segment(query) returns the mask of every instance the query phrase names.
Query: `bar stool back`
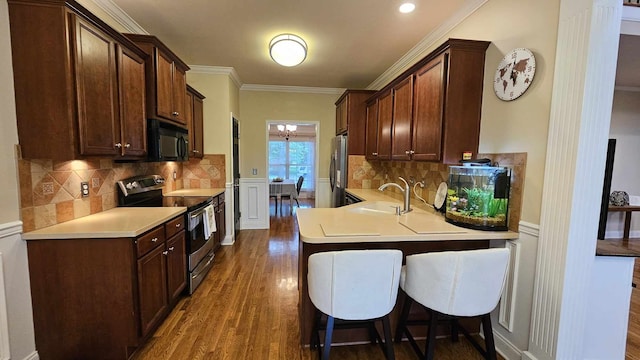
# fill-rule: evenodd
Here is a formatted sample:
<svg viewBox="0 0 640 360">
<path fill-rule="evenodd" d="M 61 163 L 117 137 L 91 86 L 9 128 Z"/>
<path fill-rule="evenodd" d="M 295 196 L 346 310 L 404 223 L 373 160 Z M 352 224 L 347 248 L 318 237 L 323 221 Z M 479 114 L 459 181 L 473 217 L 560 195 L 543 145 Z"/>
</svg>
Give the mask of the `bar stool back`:
<svg viewBox="0 0 640 360">
<path fill-rule="evenodd" d="M 496 359 L 496 355 L 491 323 L 490 313 L 497 305 L 504 286 L 509 258 L 509 251 L 505 247 L 479 250 L 439 252 L 412 255 L 406 257 L 406 265 L 402 270 L 400 286 L 407 295 L 396 333 L 396 343 L 405 334 L 420 357 L 426 359 L 433 359 L 437 320 L 448 317 L 481 317 L 485 339 L 485 350 L 472 338 L 464 327 L 460 327 L 464 335 L 469 339 L 476 349 L 488 359 Z M 407 321 L 412 301 L 417 302 L 431 311 L 425 354 L 421 353 L 409 331 Z M 452 338 L 457 339 L 457 322 L 453 322 Z"/>
<path fill-rule="evenodd" d="M 323 354 L 322 359 L 328 359 L 331 345 L 332 335 L 335 319 L 346 320 L 382 320 L 385 337 L 384 351 L 387 359 L 394 359 L 393 347 L 388 315 L 392 311 L 396 301 L 402 261 L 402 252 L 398 250 L 347 250 L 343 251 L 322 252 L 310 255 L 308 261 L 308 280 L 309 296 L 316 309 L 327 316 L 327 320 Z M 319 339 L 319 322 L 321 314 L 316 312 L 311 341 L 312 347 L 320 348 Z M 369 326 L 370 334 L 373 330 L 379 339 L 375 327 Z"/>
</svg>

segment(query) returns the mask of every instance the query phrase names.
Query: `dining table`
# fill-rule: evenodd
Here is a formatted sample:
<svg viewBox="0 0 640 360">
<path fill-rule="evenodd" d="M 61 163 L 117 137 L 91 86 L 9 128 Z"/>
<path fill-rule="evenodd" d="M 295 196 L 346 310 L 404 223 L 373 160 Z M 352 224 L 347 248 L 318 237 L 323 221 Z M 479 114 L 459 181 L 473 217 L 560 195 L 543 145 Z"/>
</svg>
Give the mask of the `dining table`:
<svg viewBox="0 0 640 360">
<path fill-rule="evenodd" d="M 271 180 L 269 184 L 269 196 L 275 198 L 275 211 L 277 216 L 278 210 L 278 203 L 280 203 L 280 214 L 282 214 L 282 197 L 289 198 L 289 203 L 291 213 L 292 211 L 292 201 L 297 199 L 298 194 L 296 187 L 296 181 L 289 179 L 284 179 L 280 181 Z"/>
</svg>

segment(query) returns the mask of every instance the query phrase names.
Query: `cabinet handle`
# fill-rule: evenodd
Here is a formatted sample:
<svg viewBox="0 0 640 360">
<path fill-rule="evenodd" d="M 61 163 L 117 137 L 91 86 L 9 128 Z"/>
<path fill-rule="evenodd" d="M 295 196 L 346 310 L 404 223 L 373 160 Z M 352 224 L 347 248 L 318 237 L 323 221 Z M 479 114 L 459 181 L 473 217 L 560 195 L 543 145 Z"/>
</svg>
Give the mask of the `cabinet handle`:
<svg viewBox="0 0 640 360">
<path fill-rule="evenodd" d="M 169 247 L 168 250 L 170 251 L 174 251 L 174 247 L 172 246 L 173 247 Z"/>
<path fill-rule="evenodd" d="M 373 156 L 378 156 L 378 153 L 377 152 L 373 152 L 372 155 Z"/>
<path fill-rule="evenodd" d="M 407 149 L 405 152 L 406 155 L 409 155 L 410 153 L 409 149 L 408 151 Z"/>
<path fill-rule="evenodd" d="M 178 112 L 173 112 L 172 115 L 176 117 L 180 115 L 179 114 Z"/>
<path fill-rule="evenodd" d="M 150 240 L 155 243 L 156 241 L 157 243 L 158 239 L 157 237 L 153 238 Z"/>
<path fill-rule="evenodd" d="M 127 143 L 123 146 L 126 148 L 130 148 L 131 144 L 129 143 Z"/>
<path fill-rule="evenodd" d="M 416 153 L 415 152 L 414 150 L 410 150 L 410 152 L 408 152 L 412 155 Z"/>
<path fill-rule="evenodd" d="M 200 151 L 198 150 L 192 150 L 193 153 L 200 153 Z"/>
<path fill-rule="evenodd" d="M 163 251 L 162 254 L 164 255 L 168 255 L 168 251 Z"/>
<path fill-rule="evenodd" d="M 179 223 L 175 225 L 176 228 L 180 228 L 181 226 L 181 224 Z"/>
<path fill-rule="evenodd" d="M 113 145 L 115 146 L 113 147 L 118 148 L 122 148 L 122 144 L 121 143 L 117 143 Z"/>
</svg>

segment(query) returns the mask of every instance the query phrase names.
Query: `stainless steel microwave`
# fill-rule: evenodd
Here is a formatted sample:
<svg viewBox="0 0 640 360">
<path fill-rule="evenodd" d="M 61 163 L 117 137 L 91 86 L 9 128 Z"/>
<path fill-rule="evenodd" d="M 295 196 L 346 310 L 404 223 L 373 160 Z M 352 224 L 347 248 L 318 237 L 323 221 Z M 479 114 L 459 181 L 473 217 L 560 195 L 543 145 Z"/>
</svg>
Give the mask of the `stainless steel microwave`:
<svg viewBox="0 0 640 360">
<path fill-rule="evenodd" d="M 156 119 L 148 119 L 147 127 L 148 147 L 149 161 L 188 161 L 188 133 L 187 129 L 160 121 Z"/>
</svg>

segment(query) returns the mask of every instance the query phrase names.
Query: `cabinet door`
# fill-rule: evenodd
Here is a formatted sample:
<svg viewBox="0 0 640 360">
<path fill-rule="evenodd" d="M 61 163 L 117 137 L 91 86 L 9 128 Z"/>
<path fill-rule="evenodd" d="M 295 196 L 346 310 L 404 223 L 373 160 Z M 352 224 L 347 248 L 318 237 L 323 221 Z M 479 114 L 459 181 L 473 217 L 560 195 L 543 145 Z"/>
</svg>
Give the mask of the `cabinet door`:
<svg viewBox="0 0 640 360">
<path fill-rule="evenodd" d="M 192 127 L 194 139 L 192 140 L 193 152 L 189 155 L 198 158 L 202 158 L 203 156 L 203 100 L 195 95 L 193 101 L 193 125 Z"/>
<path fill-rule="evenodd" d="M 378 159 L 385 160 L 389 160 L 391 157 L 392 132 L 393 114 L 393 98 L 391 90 L 389 90 L 380 97 L 378 101 L 379 105 L 378 110 Z"/>
<path fill-rule="evenodd" d="M 446 59 L 447 53 L 434 59 L 416 72 L 414 88 L 413 144 L 413 159 L 418 160 L 437 161 L 441 159 L 442 139 L 443 111 L 445 84 L 444 77 L 446 69 Z"/>
<path fill-rule="evenodd" d="M 147 153 L 146 119 L 145 76 L 144 60 L 129 50 L 118 45 L 119 93 L 121 134 L 122 150 L 121 155 L 129 158 L 136 157 L 145 157 Z"/>
<path fill-rule="evenodd" d="M 181 231 L 166 242 L 167 250 L 167 283 L 169 302 L 172 303 L 179 296 L 186 286 L 187 276 L 186 270 L 185 235 L 185 231 Z"/>
<path fill-rule="evenodd" d="M 180 124 L 187 125 L 187 121 L 185 116 L 186 94 L 186 73 L 174 65 L 173 72 L 172 86 L 173 100 L 173 106 L 172 119 Z"/>
<path fill-rule="evenodd" d="M 378 157 L 378 100 L 376 100 L 371 103 L 367 104 L 366 115 L 366 124 L 365 147 L 365 155 L 366 159 L 372 160 L 376 160 Z"/>
<path fill-rule="evenodd" d="M 413 75 L 410 76 L 398 84 L 393 89 L 393 109 L 392 154 L 391 156 L 392 160 L 410 160 L 412 152 L 411 136 L 412 114 L 413 88 Z"/>
<path fill-rule="evenodd" d="M 90 24 L 72 15 L 74 27 L 73 27 L 75 50 L 76 91 L 78 115 L 80 155 L 117 155 L 120 151 L 115 144 L 120 142 L 120 134 L 117 93 L 116 48 L 114 40 L 109 36 Z"/>
<path fill-rule="evenodd" d="M 162 318 L 168 306 L 167 291 L 167 277 L 165 249 L 164 245 L 160 245 L 143 257 L 138 260 L 138 281 L 140 313 L 140 328 L 142 337 L 146 336 Z"/>
<path fill-rule="evenodd" d="M 347 113 L 348 99 L 347 101 L 348 96 L 345 96 L 342 100 L 336 107 L 336 135 L 343 134 L 348 130 L 347 126 Z"/>
<path fill-rule="evenodd" d="M 189 143 L 188 145 L 189 157 L 193 157 L 195 147 L 194 149 L 195 144 L 194 137 L 194 132 L 193 109 L 193 100 L 195 96 L 188 90 L 185 95 L 185 118 L 187 123 L 187 127 L 189 134 Z"/>
<path fill-rule="evenodd" d="M 160 50 L 156 48 L 156 111 L 157 115 L 168 120 L 174 120 L 173 113 L 174 112 L 172 103 L 173 101 L 173 77 L 174 65 L 172 60 Z"/>
</svg>

